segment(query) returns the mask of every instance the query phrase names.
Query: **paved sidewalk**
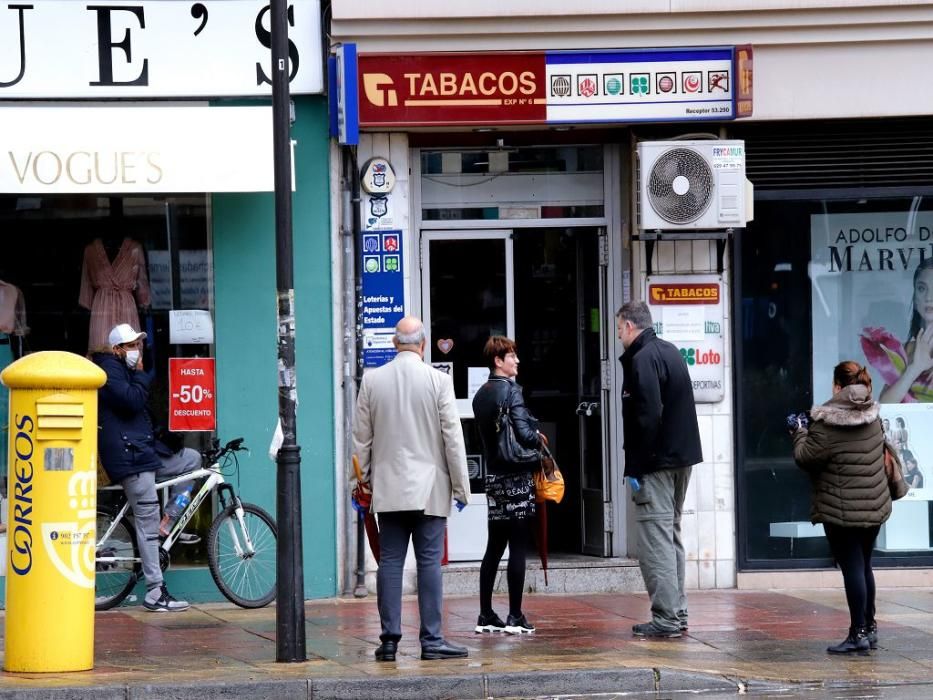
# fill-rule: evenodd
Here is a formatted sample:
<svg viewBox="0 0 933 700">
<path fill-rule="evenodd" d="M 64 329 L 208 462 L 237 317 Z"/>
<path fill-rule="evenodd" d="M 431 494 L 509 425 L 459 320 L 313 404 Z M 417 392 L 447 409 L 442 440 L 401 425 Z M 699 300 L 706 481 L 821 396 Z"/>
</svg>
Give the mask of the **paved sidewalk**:
<svg viewBox="0 0 933 700">
<path fill-rule="evenodd" d="M 451 598 L 446 605 L 447 635 L 470 649 L 469 659 L 422 662 L 417 637 L 417 606 L 414 598 L 406 598 L 403 619 L 406 623 L 397 663 L 375 663 L 372 653 L 378 643 L 379 621 L 374 599 L 313 601 L 306 604 L 308 663 L 275 664 L 275 608 L 251 611 L 218 604 L 198 606 L 185 613 L 155 614 L 133 607 L 96 615 L 96 669 L 80 674 L 0 674 L 0 698 L 208 698 L 246 696 L 256 698 L 436 698 L 535 697 L 582 692 L 708 690 L 738 693 L 781 689 L 933 683 L 933 591 L 926 589 L 888 589 L 878 593 L 880 649 L 866 657 L 829 657 L 824 647 L 841 640 L 849 623 L 842 590 L 764 592 L 710 591 L 689 593 L 690 630 L 682 639 L 645 641 L 632 638 L 631 625 L 647 618 L 648 602 L 643 594 L 612 594 L 577 596 L 528 595 L 525 613 L 539 628 L 533 636 L 478 635 L 473 632 L 477 611 L 476 598 Z M 917 697 L 933 697 L 932 685 L 917 689 Z M 506 613 L 505 598 L 495 598 L 500 613 Z"/>
</svg>

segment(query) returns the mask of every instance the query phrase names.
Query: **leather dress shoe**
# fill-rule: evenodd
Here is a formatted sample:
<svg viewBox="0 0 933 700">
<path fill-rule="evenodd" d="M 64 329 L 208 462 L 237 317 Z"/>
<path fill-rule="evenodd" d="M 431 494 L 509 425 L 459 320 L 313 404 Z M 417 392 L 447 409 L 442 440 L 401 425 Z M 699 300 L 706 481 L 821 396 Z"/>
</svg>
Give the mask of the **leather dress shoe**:
<svg viewBox="0 0 933 700">
<path fill-rule="evenodd" d="M 378 647 L 375 652 L 375 657 L 377 661 L 391 662 L 396 660 L 397 642 L 393 640 L 387 640 Z"/>
<path fill-rule="evenodd" d="M 456 645 L 444 640 L 440 644 L 429 647 L 422 647 L 421 660 L 432 660 L 458 658 L 466 658 L 468 655 L 468 650 L 464 647 Z"/>
</svg>

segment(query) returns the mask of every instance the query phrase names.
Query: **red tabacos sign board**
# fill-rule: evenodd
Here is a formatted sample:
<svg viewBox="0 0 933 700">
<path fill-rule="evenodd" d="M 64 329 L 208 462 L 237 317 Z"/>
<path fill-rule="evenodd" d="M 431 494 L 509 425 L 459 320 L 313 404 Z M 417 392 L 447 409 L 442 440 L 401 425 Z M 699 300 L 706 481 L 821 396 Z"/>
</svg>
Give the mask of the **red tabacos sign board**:
<svg viewBox="0 0 933 700">
<path fill-rule="evenodd" d="M 359 126 L 377 126 L 430 124 L 541 123 L 546 119 L 545 53 L 507 53 L 445 54 L 360 54 L 359 59 Z"/>
<path fill-rule="evenodd" d="M 216 431 L 215 362 L 214 358 L 169 358 L 169 430 L 174 432 L 187 431 Z"/>
<path fill-rule="evenodd" d="M 649 284 L 649 298 L 652 305 L 718 304 L 720 295 L 719 285 L 715 283 L 683 283 L 679 284 Z"/>
</svg>

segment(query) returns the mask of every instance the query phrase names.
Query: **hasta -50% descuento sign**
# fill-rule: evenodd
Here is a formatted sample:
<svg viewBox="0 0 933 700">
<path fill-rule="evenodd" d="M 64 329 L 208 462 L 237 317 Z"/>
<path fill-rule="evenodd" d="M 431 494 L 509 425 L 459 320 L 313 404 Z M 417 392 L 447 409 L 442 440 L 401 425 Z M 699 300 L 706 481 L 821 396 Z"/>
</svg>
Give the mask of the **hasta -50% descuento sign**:
<svg viewBox="0 0 933 700">
<path fill-rule="evenodd" d="M 169 358 L 169 430 L 173 432 L 190 431 L 216 431 L 215 364 L 214 358 Z"/>
</svg>

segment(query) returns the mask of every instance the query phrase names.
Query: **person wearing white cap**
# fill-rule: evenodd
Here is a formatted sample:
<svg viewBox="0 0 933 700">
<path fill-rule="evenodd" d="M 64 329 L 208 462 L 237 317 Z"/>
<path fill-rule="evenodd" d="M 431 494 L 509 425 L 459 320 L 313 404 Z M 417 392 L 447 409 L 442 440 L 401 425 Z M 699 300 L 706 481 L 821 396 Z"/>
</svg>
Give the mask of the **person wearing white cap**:
<svg viewBox="0 0 933 700">
<path fill-rule="evenodd" d="M 91 359 L 107 373 L 107 381 L 99 391 L 99 452 L 101 463 L 112 482 L 121 484 L 134 515 L 135 529 L 147 590 L 143 605 L 149 611 L 168 612 L 187 610 L 188 602 L 174 599 L 168 592 L 163 580 L 159 559 L 159 540 L 160 506 L 155 485 L 156 477 L 165 478 L 194 470 L 202 464 L 199 453 L 187 447 L 175 452 L 156 440 L 147 407 L 151 377 L 143 370 L 142 341 L 147 337 L 146 333 L 137 331 L 128 324 L 120 324 L 111 329 L 108 340 L 111 348 L 92 354 Z M 182 484 L 173 486 L 172 498 L 186 487 Z M 187 541 L 198 541 L 190 535 Z"/>
</svg>

